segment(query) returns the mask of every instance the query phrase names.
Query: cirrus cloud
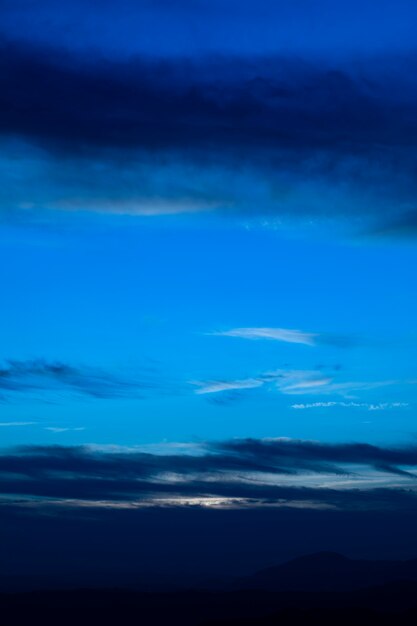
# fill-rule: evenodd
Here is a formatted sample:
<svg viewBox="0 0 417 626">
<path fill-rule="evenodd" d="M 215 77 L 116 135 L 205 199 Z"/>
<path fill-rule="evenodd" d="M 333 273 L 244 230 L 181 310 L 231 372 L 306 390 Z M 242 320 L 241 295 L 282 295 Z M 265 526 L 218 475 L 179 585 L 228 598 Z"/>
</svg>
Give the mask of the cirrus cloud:
<svg viewBox="0 0 417 626">
<path fill-rule="evenodd" d="M 219 336 L 236 337 L 246 339 L 267 339 L 291 343 L 302 344 L 311 346 L 315 344 L 317 333 L 309 333 L 298 330 L 294 330 L 282 328 L 258 328 L 237 328 L 229 330 L 213 332 L 209 334 Z"/>
</svg>

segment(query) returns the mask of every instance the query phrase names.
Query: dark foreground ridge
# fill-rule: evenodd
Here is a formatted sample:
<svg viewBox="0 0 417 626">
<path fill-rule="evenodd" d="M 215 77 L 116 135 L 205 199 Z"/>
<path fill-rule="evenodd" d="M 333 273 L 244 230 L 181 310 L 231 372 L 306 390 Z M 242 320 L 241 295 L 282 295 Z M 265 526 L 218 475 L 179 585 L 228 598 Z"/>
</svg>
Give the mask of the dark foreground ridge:
<svg viewBox="0 0 417 626">
<path fill-rule="evenodd" d="M 295 592 L 241 591 L 190 591 L 157 593 L 116 590 L 77 590 L 58 592 L 32 592 L 17 594 L 1 594 L 0 599 L 0 625 L 5 626 L 34 624 L 90 626 L 94 624 L 104 624 L 158 626 L 174 624 L 180 626 L 205 626 L 271 624 L 281 625 L 314 624 L 364 624 L 415 625 L 417 621 L 417 583 L 404 581 L 380 587 L 352 592 Z"/>
<path fill-rule="evenodd" d="M 133 624 L 155 626 L 172 624 L 186 626 L 212 626 L 269 624 L 274 625 L 328 625 L 332 624 L 405 625 L 417 624 L 417 561 L 394 562 L 356 561 L 331 553 L 322 553 L 294 560 L 277 567 L 268 569 L 234 583 L 243 587 L 203 590 L 188 590 L 165 592 L 147 592 L 132 590 L 111 589 L 101 590 L 83 589 L 60 591 L 43 591 L 0 594 L 0 626 L 32 624 L 75 624 L 79 626 L 95 624 Z M 392 580 L 379 585 L 362 586 L 363 582 L 372 578 L 388 578 Z M 334 574 L 334 584 L 328 589 L 332 570 Z M 288 588 L 277 590 L 280 585 Z M 287 583 L 283 582 L 287 574 Z"/>
</svg>

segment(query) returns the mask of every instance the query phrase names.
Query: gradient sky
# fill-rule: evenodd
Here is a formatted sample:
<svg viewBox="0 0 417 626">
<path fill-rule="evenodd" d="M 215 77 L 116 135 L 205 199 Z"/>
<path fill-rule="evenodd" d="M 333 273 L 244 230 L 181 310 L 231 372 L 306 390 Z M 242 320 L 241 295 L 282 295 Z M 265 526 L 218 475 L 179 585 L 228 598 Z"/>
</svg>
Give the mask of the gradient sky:
<svg viewBox="0 0 417 626">
<path fill-rule="evenodd" d="M 349 463 L 362 466 L 364 487 L 383 485 L 398 493 L 416 472 L 415 440 L 417 316 L 416 269 L 417 50 L 415 44 L 416 2 L 299 0 L 292 2 L 218 0 L 62 2 L 15 0 L 0 5 L 0 270 L 2 294 L 0 313 L 0 441 L 6 474 L 34 451 L 48 459 L 58 445 L 63 454 L 104 454 L 111 450 L 188 454 L 212 458 L 214 442 L 312 441 L 330 446 L 331 454 L 317 453 L 327 470 L 303 460 L 291 465 L 292 484 L 323 487 L 347 480 Z M 29 497 L 62 497 L 54 488 L 16 486 L 3 492 Z M 114 498 L 114 494 L 86 495 L 81 489 L 61 498 Z M 252 493 L 236 494 L 222 486 L 217 497 L 256 498 Z M 355 455 L 358 442 L 376 446 L 371 455 Z M 260 452 L 257 447 L 244 471 L 268 471 L 250 466 Z M 339 456 L 339 446 L 352 445 L 353 456 Z M 413 456 L 391 457 L 398 446 Z"/>
</svg>

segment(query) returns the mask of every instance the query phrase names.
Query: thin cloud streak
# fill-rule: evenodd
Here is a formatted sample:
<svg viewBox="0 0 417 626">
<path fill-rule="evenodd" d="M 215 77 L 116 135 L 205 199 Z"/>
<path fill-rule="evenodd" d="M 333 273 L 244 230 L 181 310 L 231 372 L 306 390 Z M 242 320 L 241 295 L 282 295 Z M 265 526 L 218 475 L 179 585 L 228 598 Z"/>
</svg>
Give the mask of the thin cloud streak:
<svg viewBox="0 0 417 626">
<path fill-rule="evenodd" d="M 72 427 L 44 427 L 44 430 L 51 431 L 49 432 L 60 434 L 58 433 L 73 432 L 77 432 L 84 431 L 86 427 L 76 427 L 70 428 Z"/>
<path fill-rule="evenodd" d="M 240 390 L 257 388 L 264 384 L 262 380 L 254 378 L 239 380 L 231 381 L 216 381 L 202 382 L 198 381 L 191 383 L 200 387 L 195 392 L 196 394 L 201 395 L 226 391 Z"/>
<path fill-rule="evenodd" d="M 30 426 L 38 424 L 38 422 L 24 421 L 18 421 L 14 422 L 0 422 L 0 427 L 21 427 Z"/>
<path fill-rule="evenodd" d="M 243 391 L 258 388 L 265 387 L 274 389 L 285 395 L 341 395 L 347 399 L 356 397 L 358 393 L 401 383 L 397 380 L 375 381 L 357 381 L 335 382 L 334 378 L 314 370 L 281 370 L 281 369 L 264 373 L 256 377 L 241 379 L 201 381 L 190 383 L 199 386 L 195 393 L 201 395 L 238 390 Z"/>
<path fill-rule="evenodd" d="M 217 331 L 210 333 L 211 335 L 220 336 L 234 337 L 255 340 L 256 339 L 267 339 L 291 343 L 302 344 L 311 346 L 315 345 L 317 334 L 304 332 L 299 330 L 295 330 L 282 328 L 252 328 L 237 328 L 225 331 Z"/>
<path fill-rule="evenodd" d="M 299 410 L 319 408 L 332 408 L 336 407 L 351 408 L 358 408 L 365 409 L 369 411 L 381 411 L 408 407 L 411 405 L 406 402 L 380 402 L 376 403 L 362 402 L 358 402 L 350 401 L 352 402 L 336 401 L 328 401 L 326 402 L 300 403 L 291 405 L 291 408 Z"/>
</svg>

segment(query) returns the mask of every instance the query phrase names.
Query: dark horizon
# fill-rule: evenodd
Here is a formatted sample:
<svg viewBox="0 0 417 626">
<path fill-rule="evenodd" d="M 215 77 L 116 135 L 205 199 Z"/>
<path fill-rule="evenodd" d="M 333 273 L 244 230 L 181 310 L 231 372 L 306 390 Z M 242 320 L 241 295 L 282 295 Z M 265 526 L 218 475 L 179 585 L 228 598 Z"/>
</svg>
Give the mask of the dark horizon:
<svg viewBox="0 0 417 626">
<path fill-rule="evenodd" d="M 58 614 L 60 623 L 89 624 L 93 620 L 106 624 L 136 620 L 141 623 L 194 625 L 247 624 L 335 624 L 365 623 L 370 624 L 413 624 L 417 615 L 415 600 L 417 589 L 417 559 L 410 561 L 386 561 L 352 560 L 334 552 L 322 552 L 295 559 L 278 566 L 267 568 L 249 575 L 227 580 L 214 580 L 201 584 L 177 581 L 176 585 L 159 583 L 159 587 L 141 582 L 128 586 L 54 588 L 5 593 L 0 591 L 0 607 L 5 623 L 18 624 L 28 622 L 56 623 Z"/>
<path fill-rule="evenodd" d="M 0 591 L 19 591 L 35 589 L 91 587 L 132 587 L 140 589 L 204 586 L 216 580 L 230 580 L 313 553 L 328 552 L 339 553 L 351 559 L 400 561 L 417 559 L 417 541 L 415 535 L 417 511 L 406 510 L 400 523 L 397 512 L 385 513 L 381 524 L 381 511 L 327 512 L 284 509 L 206 510 L 197 507 L 138 510 L 62 511 L 51 509 L 40 514 L 17 506 L 1 516 L 2 562 L 0 573 Z"/>
</svg>

